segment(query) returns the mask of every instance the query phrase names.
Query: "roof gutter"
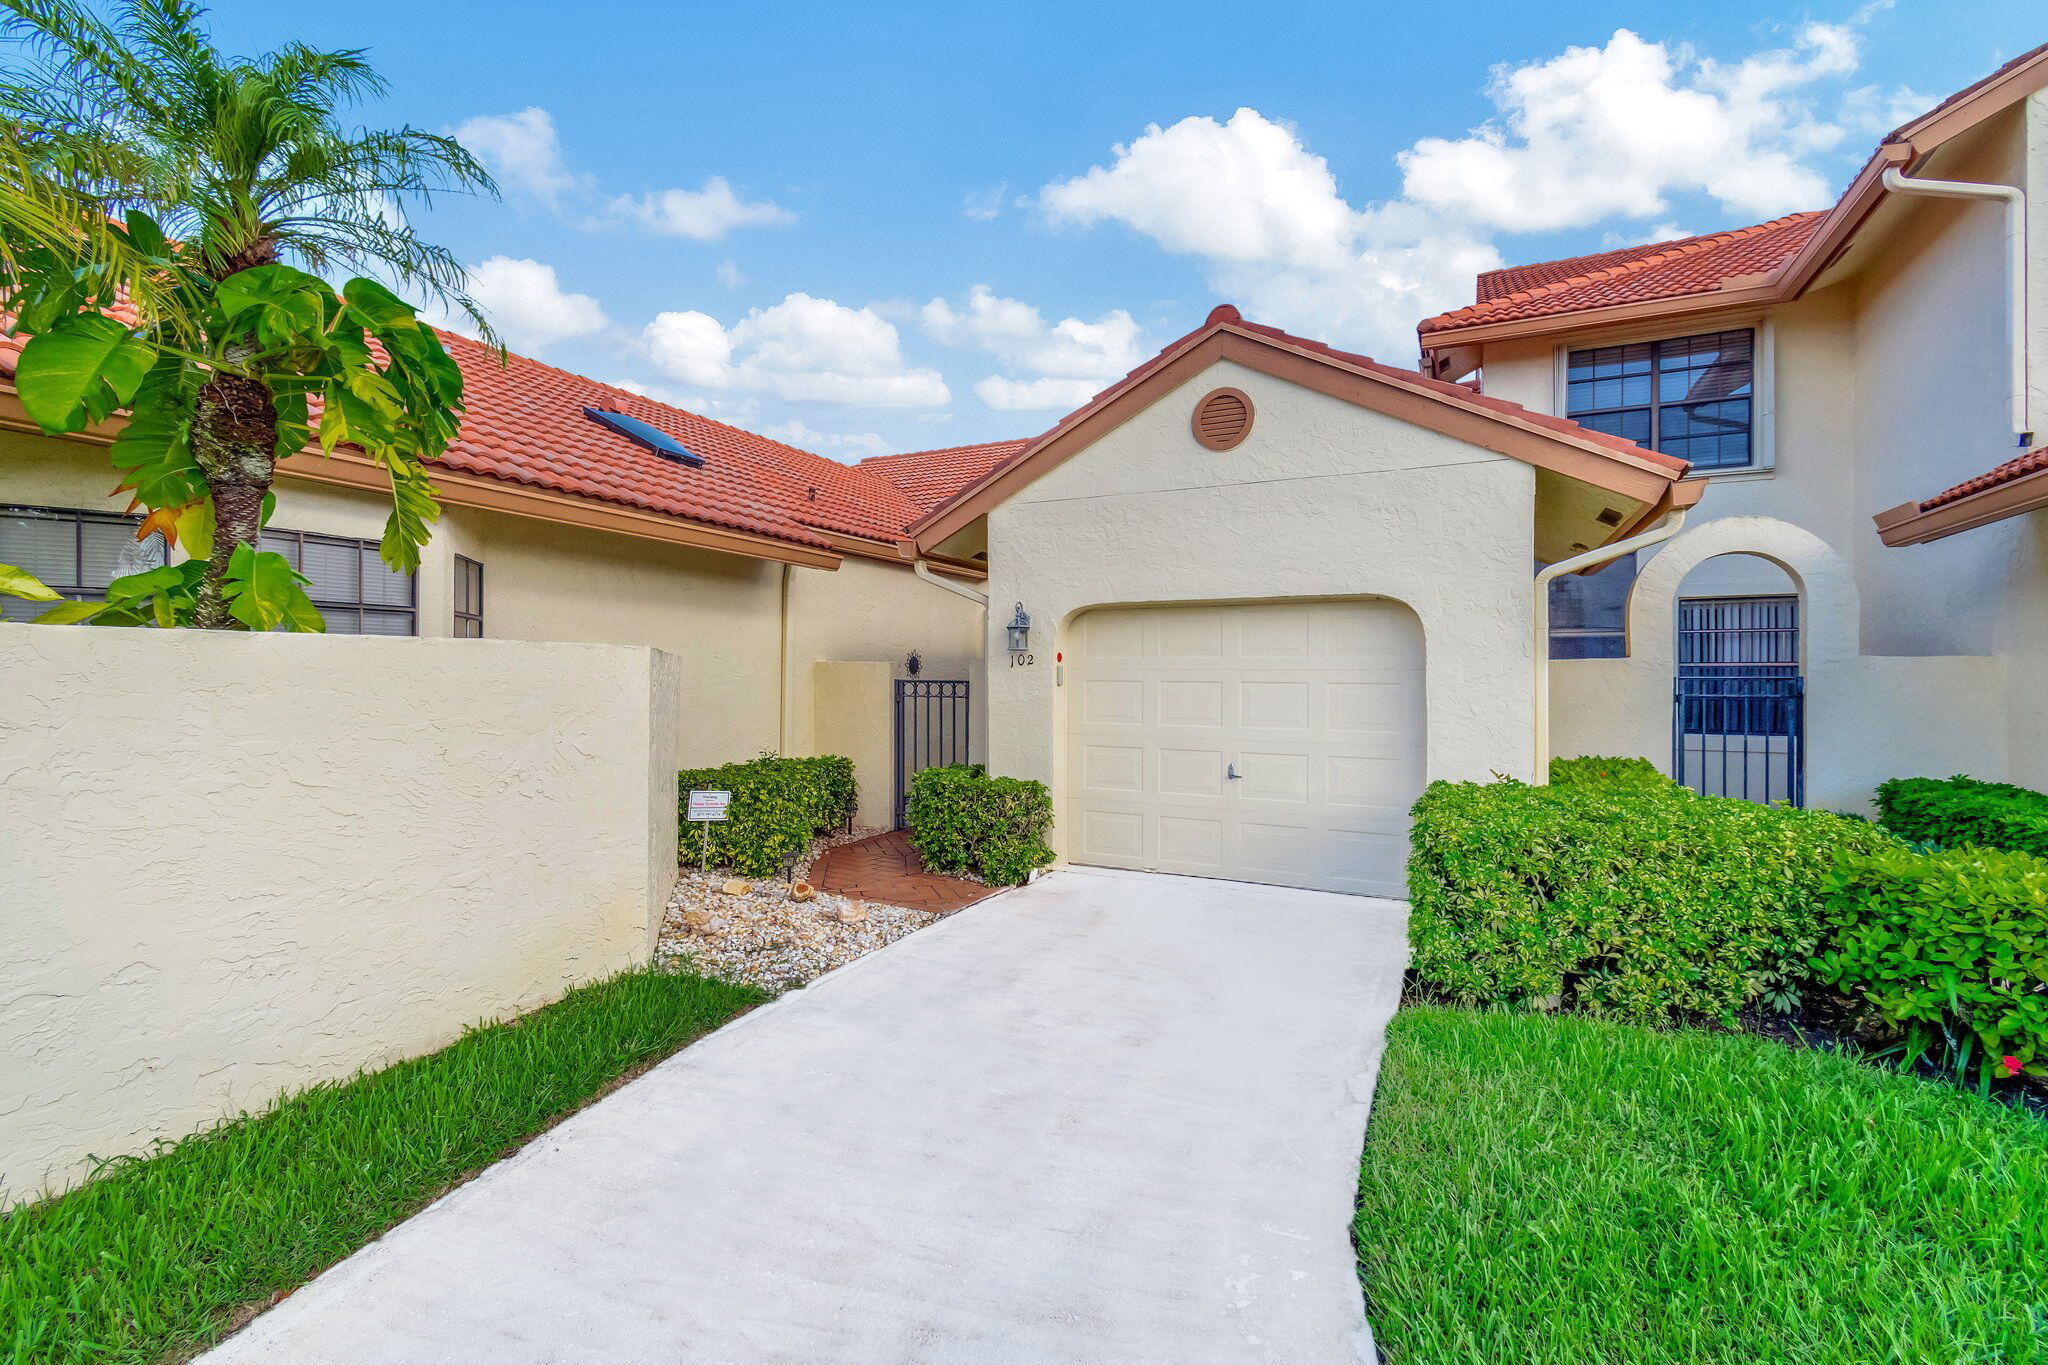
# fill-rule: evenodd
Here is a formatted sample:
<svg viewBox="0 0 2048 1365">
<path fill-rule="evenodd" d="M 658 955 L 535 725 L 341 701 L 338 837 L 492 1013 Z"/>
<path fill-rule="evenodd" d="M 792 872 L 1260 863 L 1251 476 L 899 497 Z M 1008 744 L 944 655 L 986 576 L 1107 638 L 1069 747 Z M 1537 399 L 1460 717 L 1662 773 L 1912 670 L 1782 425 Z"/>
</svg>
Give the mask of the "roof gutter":
<svg viewBox="0 0 2048 1365">
<path fill-rule="evenodd" d="M 921 558 L 913 562 L 912 569 L 915 576 L 938 587 L 974 602 L 986 610 L 989 603 L 989 596 L 963 584 L 936 574 L 925 560 Z"/>
<path fill-rule="evenodd" d="M 1917 178 L 1906 175 L 1895 167 L 1886 167 L 1882 179 L 1885 188 L 1899 194 L 2002 202 L 2006 225 L 2006 303 L 2011 427 L 2017 448 L 2028 449 L 2034 441 L 2028 415 L 2026 311 L 2026 196 L 2023 190 L 2010 185 Z"/>
<path fill-rule="evenodd" d="M 1534 651 L 1534 733 L 1535 785 L 1547 785 L 1550 756 L 1550 731 L 1549 586 L 1559 577 L 1608 563 L 1622 556 L 1672 538 L 1684 525 L 1687 510 L 1678 506 L 1657 526 L 1647 531 L 1547 566 L 1537 573 L 1534 585 L 1533 637 Z"/>
</svg>

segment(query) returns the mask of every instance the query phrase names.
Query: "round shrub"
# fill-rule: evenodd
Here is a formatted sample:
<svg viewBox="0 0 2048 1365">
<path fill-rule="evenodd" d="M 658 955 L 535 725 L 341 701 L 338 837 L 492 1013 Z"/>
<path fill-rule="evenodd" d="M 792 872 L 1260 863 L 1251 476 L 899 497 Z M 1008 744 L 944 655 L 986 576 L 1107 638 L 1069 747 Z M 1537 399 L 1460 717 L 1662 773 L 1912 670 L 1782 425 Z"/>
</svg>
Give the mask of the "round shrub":
<svg viewBox="0 0 2048 1365">
<path fill-rule="evenodd" d="M 709 864 L 752 877 L 776 876 L 786 858 L 801 854 L 818 834 L 846 823 L 854 811 L 857 784 L 851 759 L 835 756 L 789 758 L 766 755 L 749 761 L 679 773 L 679 802 L 686 816 L 690 790 L 728 790 L 733 794 L 725 822 L 709 822 Z M 679 852 L 683 863 L 695 865 L 705 860 L 706 824 L 684 821 L 679 831 Z"/>
<path fill-rule="evenodd" d="M 1033 869 L 1051 864 L 1054 854 L 1043 838 L 1052 825 L 1052 809 L 1048 789 L 1037 781 L 988 776 L 981 765 L 955 765 L 925 769 L 913 777 L 906 812 L 912 842 L 929 869 L 942 873 L 972 873 L 997 886 L 1024 882 Z"/>
<path fill-rule="evenodd" d="M 1831 873 L 1843 852 L 1873 852 L 1896 842 L 1868 822 L 1832 814 L 1699 796 L 1665 779 L 1652 784 L 1626 772 L 1621 781 L 1532 786 L 1514 782 L 1432 784 L 1414 808 L 1409 876 L 1412 965 L 1418 981 L 1458 1002 L 1572 1007 L 1638 1022 L 1691 1018 L 1728 1018 L 1757 998 L 1789 1009 L 1823 933 L 1822 905 Z"/>
</svg>

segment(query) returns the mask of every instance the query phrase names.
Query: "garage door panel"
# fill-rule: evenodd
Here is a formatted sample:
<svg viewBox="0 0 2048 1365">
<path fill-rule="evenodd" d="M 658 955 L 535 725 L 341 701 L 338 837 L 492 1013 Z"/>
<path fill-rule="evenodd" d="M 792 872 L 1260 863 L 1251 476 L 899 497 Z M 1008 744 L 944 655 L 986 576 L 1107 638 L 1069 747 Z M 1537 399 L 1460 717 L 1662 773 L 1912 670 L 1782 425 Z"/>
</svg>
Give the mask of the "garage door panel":
<svg viewBox="0 0 2048 1365">
<path fill-rule="evenodd" d="M 1156 684 L 1158 701 L 1157 719 L 1160 726 L 1171 728 L 1220 728 L 1225 721 L 1225 687 L 1221 681 L 1163 679 Z"/>
<path fill-rule="evenodd" d="M 1176 748 L 1163 748 L 1158 751 L 1158 793 L 1163 797 L 1175 798 L 1194 797 L 1222 797 L 1226 781 L 1226 756 L 1219 750 L 1200 750 Z"/>
<path fill-rule="evenodd" d="M 1228 861 L 1224 846 L 1224 826 L 1222 820 L 1169 815 L 1159 817 L 1157 823 L 1158 864 L 1180 871 L 1199 869 L 1221 870 Z"/>
<path fill-rule="evenodd" d="M 1308 753 L 1282 753 L 1245 751 L 1238 766 L 1240 774 L 1235 795 L 1246 801 L 1277 801 L 1305 804 L 1310 798 L 1311 758 Z"/>
<path fill-rule="evenodd" d="M 1179 661 L 1196 660 L 1221 660 L 1225 651 L 1225 616 L 1221 610 L 1195 610 L 1176 612 L 1154 618 L 1157 624 L 1157 657 L 1163 660 Z"/>
<path fill-rule="evenodd" d="M 1081 682 L 1081 719 L 1089 726 L 1138 726 L 1144 722 L 1144 685 L 1137 680 L 1089 679 Z"/>
<path fill-rule="evenodd" d="M 1380 601 L 1118 609 L 1087 613 L 1073 637 L 1081 644 L 1069 666 L 1069 819 L 1076 829 L 1076 861 L 1383 895 L 1401 895 L 1409 810 L 1422 785 L 1425 720 L 1420 628 L 1405 608 Z"/>
<path fill-rule="evenodd" d="M 1082 785 L 1087 794 L 1111 797 L 1122 795 L 1142 795 L 1145 791 L 1146 749 L 1142 746 L 1111 746 L 1091 743 L 1085 746 L 1082 755 Z"/>
<path fill-rule="evenodd" d="M 1080 848 L 1084 861 L 1100 861 L 1116 865 L 1135 865 L 1145 858 L 1145 816 L 1139 812 L 1084 808 L 1079 819 Z"/>
<path fill-rule="evenodd" d="M 1239 713 L 1243 727 L 1263 729 L 1304 730 L 1309 728 L 1312 685 L 1308 680 L 1291 681 L 1247 681 L 1239 684 Z"/>
</svg>

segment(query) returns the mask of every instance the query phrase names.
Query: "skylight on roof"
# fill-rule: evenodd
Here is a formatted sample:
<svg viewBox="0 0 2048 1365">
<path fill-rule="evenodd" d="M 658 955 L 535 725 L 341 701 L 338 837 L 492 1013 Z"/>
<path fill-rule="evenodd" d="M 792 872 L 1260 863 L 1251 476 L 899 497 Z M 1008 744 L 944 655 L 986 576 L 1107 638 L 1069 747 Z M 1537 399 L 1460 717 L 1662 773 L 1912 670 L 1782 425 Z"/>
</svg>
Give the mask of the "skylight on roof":
<svg viewBox="0 0 2048 1365">
<path fill-rule="evenodd" d="M 585 416 L 613 430 L 664 458 L 692 467 L 703 467 L 705 460 L 665 432 L 642 420 L 620 412 L 594 407 L 584 407 L 583 412 Z"/>
</svg>

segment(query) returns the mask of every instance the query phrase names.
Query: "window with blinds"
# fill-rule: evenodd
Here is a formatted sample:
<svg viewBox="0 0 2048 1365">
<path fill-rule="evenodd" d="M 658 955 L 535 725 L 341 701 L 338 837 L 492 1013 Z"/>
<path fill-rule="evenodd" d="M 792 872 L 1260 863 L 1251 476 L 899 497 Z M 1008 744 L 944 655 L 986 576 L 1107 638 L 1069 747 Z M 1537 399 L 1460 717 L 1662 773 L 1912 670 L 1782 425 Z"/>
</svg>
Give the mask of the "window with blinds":
<svg viewBox="0 0 2048 1365">
<path fill-rule="evenodd" d="M 46 507 L 0 506 L 0 563 L 16 564 L 68 599 L 100 600 L 112 579 L 166 564 L 168 552 L 161 536 L 153 535 L 140 542 L 135 539 L 140 519 L 99 512 Z M 0 596 L 0 621 L 30 621 L 50 608 L 48 603 Z"/>
<path fill-rule="evenodd" d="M 312 533 L 271 529 L 261 533 L 260 549 L 279 553 L 310 580 L 305 590 L 325 620 L 328 633 L 409 636 L 418 633 L 415 576 L 393 571 L 381 561 L 376 542 Z"/>
</svg>

